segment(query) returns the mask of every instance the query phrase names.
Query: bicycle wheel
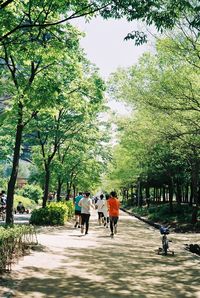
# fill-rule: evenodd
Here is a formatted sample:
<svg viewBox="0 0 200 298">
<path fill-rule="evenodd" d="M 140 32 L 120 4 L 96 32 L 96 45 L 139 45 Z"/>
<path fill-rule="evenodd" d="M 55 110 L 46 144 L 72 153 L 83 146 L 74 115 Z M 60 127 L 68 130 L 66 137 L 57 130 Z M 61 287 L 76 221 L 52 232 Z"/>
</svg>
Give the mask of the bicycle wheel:
<svg viewBox="0 0 200 298">
<path fill-rule="evenodd" d="M 167 255 L 167 251 L 169 247 L 168 242 L 168 238 L 167 240 L 166 236 L 163 236 L 162 246 L 164 254 L 165 255 Z"/>
<path fill-rule="evenodd" d="M 163 242 L 163 250 L 165 257 L 167 255 L 167 251 L 169 247 L 168 241 L 166 238 Z"/>
</svg>

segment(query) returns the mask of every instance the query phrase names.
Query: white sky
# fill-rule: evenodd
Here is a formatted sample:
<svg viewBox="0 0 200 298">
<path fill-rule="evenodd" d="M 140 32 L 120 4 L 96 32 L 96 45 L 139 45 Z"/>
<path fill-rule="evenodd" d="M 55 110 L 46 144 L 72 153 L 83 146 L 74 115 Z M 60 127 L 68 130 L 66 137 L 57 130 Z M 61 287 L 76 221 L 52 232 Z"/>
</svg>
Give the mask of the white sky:
<svg viewBox="0 0 200 298">
<path fill-rule="evenodd" d="M 84 19 L 82 18 L 71 21 L 71 23 L 75 25 L 82 31 L 86 33 L 86 36 L 81 40 L 81 45 L 85 50 L 89 59 L 92 63 L 96 64 L 100 71 L 100 73 L 105 80 L 109 75 L 109 74 L 117 69 L 117 67 L 125 67 L 133 65 L 143 53 L 149 49 L 148 45 L 139 46 L 135 46 L 133 41 L 124 41 L 124 37 L 130 32 L 134 30 L 142 30 L 142 26 L 135 22 L 128 22 L 124 19 L 118 20 L 105 20 L 100 17 L 92 19 L 89 23 L 85 23 Z"/>
<path fill-rule="evenodd" d="M 81 46 L 85 49 L 88 59 L 98 67 L 101 75 L 103 79 L 107 79 L 111 73 L 115 71 L 119 67 L 127 67 L 135 64 L 144 52 L 149 50 L 150 48 L 147 44 L 140 46 L 135 46 L 134 41 L 124 41 L 124 37 L 130 32 L 136 30 L 142 30 L 146 29 L 137 22 L 128 22 L 124 19 L 116 20 L 105 20 L 100 17 L 92 19 L 89 23 L 85 23 L 85 21 L 83 18 L 77 19 L 72 20 L 71 23 L 76 26 L 82 31 L 86 33 L 86 36 L 82 39 Z M 127 110 L 123 104 L 110 100 L 108 105 L 110 106 L 112 110 L 120 114 L 126 114 Z"/>
</svg>

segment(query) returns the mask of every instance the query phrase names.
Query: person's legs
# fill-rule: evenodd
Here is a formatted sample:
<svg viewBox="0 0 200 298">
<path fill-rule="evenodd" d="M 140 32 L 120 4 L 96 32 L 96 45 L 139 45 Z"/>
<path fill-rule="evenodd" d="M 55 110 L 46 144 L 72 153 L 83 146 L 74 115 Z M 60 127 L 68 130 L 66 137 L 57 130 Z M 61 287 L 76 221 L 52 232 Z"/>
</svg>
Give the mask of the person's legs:
<svg viewBox="0 0 200 298">
<path fill-rule="evenodd" d="M 113 217 L 110 217 L 110 224 L 111 236 L 113 236 L 114 235 L 113 230 Z"/>
<path fill-rule="evenodd" d="M 101 213 L 101 221 L 103 225 L 104 223 L 104 215 L 102 211 Z"/>
<path fill-rule="evenodd" d="M 107 216 L 106 224 L 106 228 L 108 228 L 109 221 L 109 217 Z"/>
<path fill-rule="evenodd" d="M 76 229 L 77 225 L 80 229 L 81 223 L 81 211 L 79 210 L 75 210 L 75 226 L 74 226 Z"/>
<path fill-rule="evenodd" d="M 86 214 L 85 220 L 86 219 L 85 221 L 86 225 L 86 229 L 85 234 L 88 234 L 89 224 L 89 222 L 90 214 Z"/>
<path fill-rule="evenodd" d="M 117 234 L 117 227 L 118 217 L 114 217 L 113 219 L 114 227 L 114 233 Z"/>
<path fill-rule="evenodd" d="M 78 215 L 76 209 L 75 212 L 75 223 L 74 227 L 76 228 L 78 224 Z"/>
<path fill-rule="evenodd" d="M 98 220 L 100 226 L 101 224 L 101 212 L 98 212 Z"/>
<path fill-rule="evenodd" d="M 84 227 L 86 220 L 86 214 L 82 213 L 81 216 L 81 233 L 85 232 L 84 231 Z"/>
<path fill-rule="evenodd" d="M 79 214 L 78 217 L 78 228 L 82 227 L 81 226 L 81 214 Z"/>
</svg>

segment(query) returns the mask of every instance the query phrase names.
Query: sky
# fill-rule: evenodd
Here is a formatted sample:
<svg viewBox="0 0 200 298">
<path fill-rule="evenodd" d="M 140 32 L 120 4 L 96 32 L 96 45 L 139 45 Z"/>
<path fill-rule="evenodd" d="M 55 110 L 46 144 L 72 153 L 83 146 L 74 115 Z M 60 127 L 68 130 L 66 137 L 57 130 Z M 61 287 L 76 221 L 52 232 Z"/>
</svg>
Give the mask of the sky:
<svg viewBox="0 0 200 298">
<path fill-rule="evenodd" d="M 71 20 L 71 24 L 75 25 L 82 31 L 86 33 L 85 37 L 81 41 L 81 45 L 84 49 L 87 56 L 90 61 L 96 65 L 99 69 L 100 74 L 104 80 L 108 79 L 109 75 L 113 72 L 119 67 L 128 67 L 136 63 L 143 53 L 150 50 L 150 46 L 146 44 L 142 46 L 135 46 L 134 41 L 124 41 L 124 37 L 130 32 L 134 30 L 141 30 L 145 28 L 139 22 L 128 22 L 124 19 L 116 20 L 105 20 L 100 17 L 97 17 L 86 23 L 83 18 Z M 124 115 L 130 112 L 130 109 L 127 109 L 124 104 L 117 102 L 113 100 L 109 100 L 108 104 L 114 112 Z"/>
<path fill-rule="evenodd" d="M 135 22 L 128 22 L 124 19 L 116 20 L 105 20 L 100 17 L 97 17 L 92 19 L 89 23 L 85 23 L 83 18 L 73 20 L 71 23 L 75 25 L 82 31 L 86 33 L 86 35 L 81 41 L 81 45 L 85 50 L 90 61 L 96 64 L 100 71 L 100 73 L 104 79 L 107 79 L 110 73 L 114 72 L 118 67 L 127 67 L 132 65 L 137 62 L 139 57 L 146 51 L 148 51 L 149 47 L 148 45 L 139 46 L 135 46 L 133 41 L 124 41 L 124 37 L 130 32 L 134 30 L 142 30 L 142 26 Z"/>
</svg>

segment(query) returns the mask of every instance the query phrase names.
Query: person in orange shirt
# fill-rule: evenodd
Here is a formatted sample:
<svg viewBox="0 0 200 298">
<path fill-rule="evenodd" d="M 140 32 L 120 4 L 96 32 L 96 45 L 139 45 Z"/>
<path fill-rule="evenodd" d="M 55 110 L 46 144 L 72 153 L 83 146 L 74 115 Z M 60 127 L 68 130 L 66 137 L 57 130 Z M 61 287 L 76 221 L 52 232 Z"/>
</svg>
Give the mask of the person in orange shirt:
<svg viewBox="0 0 200 298">
<path fill-rule="evenodd" d="M 110 220 L 110 224 L 111 236 L 112 238 L 117 232 L 117 224 L 119 217 L 119 213 L 120 203 L 117 197 L 117 195 L 115 191 L 113 191 L 110 193 L 110 197 L 107 201 L 108 208 Z"/>
</svg>

